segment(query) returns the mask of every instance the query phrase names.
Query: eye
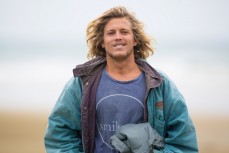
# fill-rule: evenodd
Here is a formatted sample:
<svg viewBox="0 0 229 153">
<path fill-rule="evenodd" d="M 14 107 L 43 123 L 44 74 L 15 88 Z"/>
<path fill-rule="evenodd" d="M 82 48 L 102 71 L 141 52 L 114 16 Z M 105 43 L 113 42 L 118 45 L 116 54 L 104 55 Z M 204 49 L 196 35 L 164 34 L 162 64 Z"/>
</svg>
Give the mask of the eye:
<svg viewBox="0 0 229 153">
<path fill-rule="evenodd" d="M 127 30 L 122 30 L 121 33 L 124 34 L 128 34 L 130 32 Z"/>
<path fill-rule="evenodd" d="M 112 35 L 116 32 L 112 31 L 109 31 L 108 30 L 107 35 Z"/>
</svg>

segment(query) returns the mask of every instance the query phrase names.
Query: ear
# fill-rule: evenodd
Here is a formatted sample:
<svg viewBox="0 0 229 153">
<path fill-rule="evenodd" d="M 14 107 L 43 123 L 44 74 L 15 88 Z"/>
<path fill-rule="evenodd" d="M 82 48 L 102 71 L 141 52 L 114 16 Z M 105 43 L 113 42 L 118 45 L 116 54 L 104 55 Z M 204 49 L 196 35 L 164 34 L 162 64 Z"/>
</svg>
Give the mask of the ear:
<svg viewBox="0 0 229 153">
<path fill-rule="evenodd" d="M 138 46 L 136 45 L 138 44 L 136 40 L 134 40 L 134 44 L 133 42 L 134 46 Z"/>
<path fill-rule="evenodd" d="M 105 48 L 105 46 L 103 42 L 102 42 L 101 46 L 103 47 L 101 48 Z"/>
</svg>

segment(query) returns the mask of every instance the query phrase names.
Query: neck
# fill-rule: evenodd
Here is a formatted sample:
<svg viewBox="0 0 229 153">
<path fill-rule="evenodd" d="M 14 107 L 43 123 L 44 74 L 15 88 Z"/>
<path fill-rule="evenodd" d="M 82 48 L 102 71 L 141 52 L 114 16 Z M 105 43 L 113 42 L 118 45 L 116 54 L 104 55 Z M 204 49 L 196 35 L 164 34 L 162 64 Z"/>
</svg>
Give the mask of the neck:
<svg viewBox="0 0 229 153">
<path fill-rule="evenodd" d="M 107 60 L 107 64 L 106 69 L 109 75 L 115 79 L 121 81 L 127 81 L 132 80 L 136 78 L 141 74 L 141 70 L 140 70 L 135 62 L 134 58 L 133 60 L 116 61 L 111 60 Z"/>
</svg>

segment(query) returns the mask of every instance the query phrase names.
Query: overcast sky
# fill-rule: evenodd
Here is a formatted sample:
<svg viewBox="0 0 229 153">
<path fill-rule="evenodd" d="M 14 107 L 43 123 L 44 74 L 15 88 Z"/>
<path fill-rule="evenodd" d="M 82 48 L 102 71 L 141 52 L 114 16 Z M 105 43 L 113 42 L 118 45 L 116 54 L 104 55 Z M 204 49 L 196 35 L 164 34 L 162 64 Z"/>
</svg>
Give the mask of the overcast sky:
<svg viewBox="0 0 229 153">
<path fill-rule="evenodd" d="M 105 0 L 98 1 L 90 0 L 38 0 L 0 0 L 0 39 L 2 43 L 13 42 L 34 41 L 38 43 L 61 41 L 59 42 L 73 43 L 75 40 L 85 42 L 85 30 L 88 23 L 106 10 L 114 6 L 122 5 L 127 7 L 130 11 L 134 12 L 139 19 L 145 23 L 146 31 L 160 41 L 174 42 L 183 41 L 227 41 L 229 37 L 229 20 L 228 16 L 229 12 L 229 1 L 225 0 L 171 0 L 173 1 L 165 0 L 127 0 L 117 0 L 113 1 Z"/>
</svg>

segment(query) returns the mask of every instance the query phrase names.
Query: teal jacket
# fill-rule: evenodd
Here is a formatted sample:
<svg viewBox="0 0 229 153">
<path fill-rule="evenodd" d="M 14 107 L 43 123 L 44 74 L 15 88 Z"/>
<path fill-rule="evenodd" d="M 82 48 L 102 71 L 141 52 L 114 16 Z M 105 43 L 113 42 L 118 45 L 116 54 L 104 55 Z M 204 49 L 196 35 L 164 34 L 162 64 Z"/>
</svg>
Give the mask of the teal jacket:
<svg viewBox="0 0 229 153">
<path fill-rule="evenodd" d="M 51 113 L 48 120 L 48 125 L 44 140 L 47 153 L 94 153 L 95 122 L 95 101 L 96 91 L 100 78 L 102 70 L 106 64 L 106 59 L 102 57 L 98 57 L 84 64 L 78 66 L 73 70 L 74 76 L 65 86 Z M 154 150 L 155 152 L 174 153 L 178 153 L 182 152 L 189 153 L 198 153 L 198 148 L 196 134 L 194 126 L 189 116 L 186 104 L 184 98 L 170 79 L 164 74 L 153 69 L 149 64 L 142 60 L 136 59 L 135 61 L 139 67 L 145 74 L 147 90 L 144 105 L 144 118 L 145 122 L 149 122 L 150 124 L 164 139 L 165 144 L 163 149 L 159 150 Z"/>
</svg>

